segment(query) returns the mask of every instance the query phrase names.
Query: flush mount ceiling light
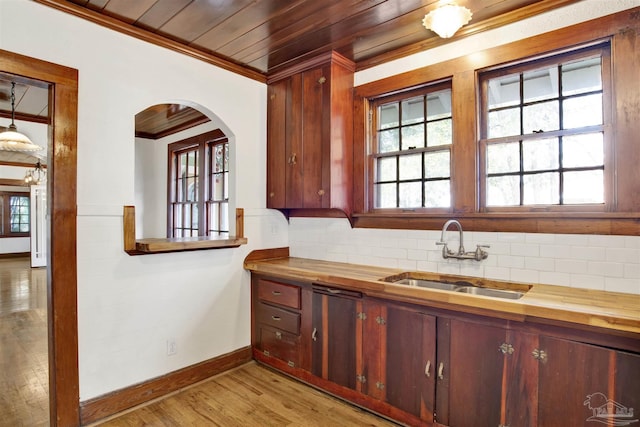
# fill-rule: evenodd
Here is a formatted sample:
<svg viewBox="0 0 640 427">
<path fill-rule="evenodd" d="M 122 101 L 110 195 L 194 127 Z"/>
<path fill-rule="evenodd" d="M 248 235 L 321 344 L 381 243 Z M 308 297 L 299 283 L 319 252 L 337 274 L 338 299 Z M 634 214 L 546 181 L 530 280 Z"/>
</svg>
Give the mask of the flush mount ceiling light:
<svg viewBox="0 0 640 427">
<path fill-rule="evenodd" d="M 423 19 L 422 23 L 424 27 L 435 32 L 442 38 L 450 38 L 457 30 L 470 21 L 472 14 L 468 8 L 459 6 L 452 2 L 449 2 L 428 13 Z"/>
<path fill-rule="evenodd" d="M 17 128 L 14 123 L 15 109 L 15 82 L 12 82 L 11 95 L 11 123 L 9 127 L 0 134 L 0 150 L 11 151 L 31 152 L 41 150 L 42 147 L 34 143 L 25 135 L 17 131 Z"/>
</svg>

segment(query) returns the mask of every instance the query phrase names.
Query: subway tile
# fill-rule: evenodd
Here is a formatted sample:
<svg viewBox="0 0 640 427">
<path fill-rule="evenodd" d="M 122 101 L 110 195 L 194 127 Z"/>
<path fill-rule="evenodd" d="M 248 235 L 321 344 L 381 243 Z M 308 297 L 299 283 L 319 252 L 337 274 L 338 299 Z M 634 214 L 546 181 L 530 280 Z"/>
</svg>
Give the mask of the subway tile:
<svg viewBox="0 0 640 427">
<path fill-rule="evenodd" d="M 502 255 L 498 257 L 498 266 L 502 267 L 511 268 L 524 268 L 524 257 L 518 256 Z"/>
<path fill-rule="evenodd" d="M 533 244 L 556 244 L 556 235 L 552 234 L 536 233 L 525 233 L 525 242 Z"/>
<path fill-rule="evenodd" d="M 418 269 L 416 260 L 402 259 L 404 260 L 398 260 L 397 267 L 398 268 L 407 271 L 415 271 Z"/>
<path fill-rule="evenodd" d="M 624 264 L 624 278 L 631 279 L 640 279 L 640 264 Z"/>
<path fill-rule="evenodd" d="M 640 294 L 640 281 L 636 279 L 618 278 L 605 278 L 605 290 L 612 292 L 618 292 L 634 294 Z"/>
<path fill-rule="evenodd" d="M 603 277 L 593 276 L 585 274 L 571 274 L 571 287 L 578 288 L 586 289 L 603 290 L 605 289 L 605 278 Z"/>
<path fill-rule="evenodd" d="M 410 260 L 417 260 L 415 261 L 427 260 L 427 251 L 411 249 L 407 249 L 407 258 Z"/>
<path fill-rule="evenodd" d="M 588 246 L 593 247 L 624 247 L 625 236 L 596 235 L 588 235 Z"/>
<path fill-rule="evenodd" d="M 510 280 L 510 269 L 502 267 L 484 267 L 484 277 L 488 279 L 501 280 Z"/>
<path fill-rule="evenodd" d="M 417 261 L 417 269 L 418 271 L 431 272 L 436 273 L 438 270 L 438 263 L 434 262 L 422 261 Z"/>
<path fill-rule="evenodd" d="M 568 258 L 580 260 L 595 261 L 605 260 L 606 254 L 607 249 L 600 247 L 573 246 L 572 246 L 569 253 L 565 255 Z"/>
<path fill-rule="evenodd" d="M 606 262 L 596 262 L 592 261 L 588 263 L 587 273 L 591 275 L 599 276 L 614 277 L 624 277 L 624 263 Z"/>
<path fill-rule="evenodd" d="M 548 258 L 529 257 L 525 257 L 525 269 L 536 270 L 540 272 L 551 272 L 555 271 L 555 260 Z"/>
<path fill-rule="evenodd" d="M 609 261 L 619 262 L 632 263 L 640 264 L 640 249 L 624 248 L 606 248 L 606 260 Z"/>
<path fill-rule="evenodd" d="M 510 246 L 510 254 L 514 256 L 537 257 L 539 254 L 539 245 L 535 244 L 523 243 L 511 243 Z"/>
<path fill-rule="evenodd" d="M 539 272 L 535 270 L 524 269 L 510 268 L 509 278 L 511 281 L 527 283 L 539 283 Z"/>
<path fill-rule="evenodd" d="M 551 272 L 540 272 L 539 277 L 539 282 L 542 284 L 554 285 L 563 286 L 571 286 L 571 273 Z"/>
<path fill-rule="evenodd" d="M 563 273 L 581 274 L 587 271 L 587 261 L 568 259 L 557 259 L 555 262 L 555 271 Z"/>
<path fill-rule="evenodd" d="M 498 232 L 497 235 L 497 239 L 499 242 L 518 243 L 524 243 L 525 241 L 525 234 L 523 233 L 510 233 Z"/>
</svg>

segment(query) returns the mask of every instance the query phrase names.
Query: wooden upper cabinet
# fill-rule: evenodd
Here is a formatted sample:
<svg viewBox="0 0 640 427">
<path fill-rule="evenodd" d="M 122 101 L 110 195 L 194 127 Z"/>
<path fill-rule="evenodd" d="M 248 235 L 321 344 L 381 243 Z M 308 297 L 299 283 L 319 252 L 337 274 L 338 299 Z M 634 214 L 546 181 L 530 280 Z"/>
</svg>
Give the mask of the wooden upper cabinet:
<svg viewBox="0 0 640 427">
<path fill-rule="evenodd" d="M 353 73 L 355 68 L 353 63 L 335 52 L 331 52 L 276 75 L 271 76 L 268 81 L 267 207 L 282 210 L 287 215 L 293 210 L 305 210 L 332 209 L 341 211 L 347 216 L 351 216 L 352 204 Z"/>
</svg>

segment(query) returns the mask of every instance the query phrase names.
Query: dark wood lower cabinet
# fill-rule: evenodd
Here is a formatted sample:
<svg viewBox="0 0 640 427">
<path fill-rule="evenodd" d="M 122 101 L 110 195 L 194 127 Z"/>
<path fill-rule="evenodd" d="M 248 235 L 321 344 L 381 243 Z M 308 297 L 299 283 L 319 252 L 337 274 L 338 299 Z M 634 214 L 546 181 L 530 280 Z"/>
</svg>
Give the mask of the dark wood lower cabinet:
<svg viewBox="0 0 640 427">
<path fill-rule="evenodd" d="M 409 425 L 464 427 L 471 426 L 502 427 L 640 425 L 640 342 L 632 338 L 618 338 L 568 327 L 509 321 L 363 296 L 360 292 L 330 286 L 283 281 L 254 275 L 252 282 L 252 342 L 256 359 L 356 404 Z"/>
<path fill-rule="evenodd" d="M 356 388 L 357 375 L 356 364 L 359 357 L 356 346 L 357 306 L 361 299 L 361 294 L 332 288 L 313 286 L 312 333 L 312 373 L 317 376 L 339 385 L 353 389 Z"/>
</svg>

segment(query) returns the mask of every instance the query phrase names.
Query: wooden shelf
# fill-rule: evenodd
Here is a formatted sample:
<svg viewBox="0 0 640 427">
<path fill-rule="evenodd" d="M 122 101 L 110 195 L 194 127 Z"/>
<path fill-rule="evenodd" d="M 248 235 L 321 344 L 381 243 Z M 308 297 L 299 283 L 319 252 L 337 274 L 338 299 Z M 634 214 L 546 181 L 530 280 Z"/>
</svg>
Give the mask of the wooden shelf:
<svg viewBox="0 0 640 427">
<path fill-rule="evenodd" d="M 135 206 L 124 206 L 124 214 L 123 218 L 124 230 L 124 250 L 130 255 L 146 255 L 160 253 L 179 252 L 201 250 L 231 248 L 238 247 L 248 242 L 247 238 L 243 236 L 244 232 L 243 209 L 240 208 L 236 209 L 236 236 L 221 235 L 219 236 L 204 236 L 177 238 L 157 238 L 135 239 Z"/>
</svg>

